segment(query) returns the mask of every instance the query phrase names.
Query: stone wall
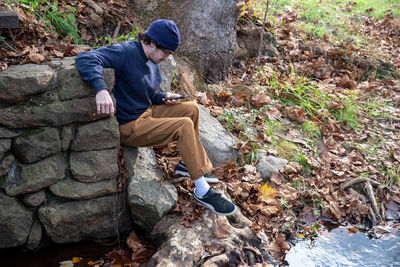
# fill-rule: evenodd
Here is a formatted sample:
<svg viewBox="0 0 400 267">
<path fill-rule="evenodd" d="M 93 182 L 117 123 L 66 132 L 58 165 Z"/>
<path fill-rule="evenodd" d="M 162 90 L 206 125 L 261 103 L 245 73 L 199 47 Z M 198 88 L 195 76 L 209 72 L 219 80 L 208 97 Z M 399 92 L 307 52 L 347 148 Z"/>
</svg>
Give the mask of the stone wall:
<svg viewBox="0 0 400 267">
<path fill-rule="evenodd" d="M 119 232 L 130 230 L 134 223 L 147 231 L 151 230 L 169 210 L 175 206 L 177 199 L 176 188 L 164 181 L 162 172 L 156 167 L 156 160 L 154 152 L 151 148 L 120 148 L 118 124 L 114 116 L 97 116 L 93 89 L 82 80 L 74 65 L 74 58 L 65 58 L 40 65 L 27 64 L 9 67 L 6 71 L 0 72 L 0 248 L 23 246 L 29 249 L 37 249 L 45 233 L 55 243 L 77 242 L 87 239 L 113 237 Z M 213 164 L 217 165 L 238 155 L 232 147 L 236 142 L 209 113 L 205 108 L 200 107 L 201 138 Z M 167 61 L 160 65 L 164 78 L 162 88 L 166 92 L 174 76 L 170 73 L 179 73 L 172 57 Z M 123 156 L 124 167 L 127 175 L 127 186 L 123 187 L 120 183 L 118 160 L 119 155 Z M 112 69 L 104 69 L 105 80 L 109 88 L 113 88 L 114 74 Z"/>
<path fill-rule="evenodd" d="M 119 137 L 118 124 L 115 117 L 97 116 L 93 89 L 81 79 L 74 65 L 74 58 L 67 58 L 40 65 L 27 64 L 9 67 L 6 71 L 0 72 L 0 243 L 0 248 L 26 245 L 30 250 L 38 247 L 44 231 L 56 243 L 77 242 L 84 239 L 116 236 L 116 221 L 119 231 L 129 230 L 132 225 L 129 210 L 123 207 L 126 201 L 123 193 L 118 191 L 119 170 L 118 165 Z M 104 69 L 106 84 L 113 89 L 114 74 L 112 69 Z"/>
</svg>

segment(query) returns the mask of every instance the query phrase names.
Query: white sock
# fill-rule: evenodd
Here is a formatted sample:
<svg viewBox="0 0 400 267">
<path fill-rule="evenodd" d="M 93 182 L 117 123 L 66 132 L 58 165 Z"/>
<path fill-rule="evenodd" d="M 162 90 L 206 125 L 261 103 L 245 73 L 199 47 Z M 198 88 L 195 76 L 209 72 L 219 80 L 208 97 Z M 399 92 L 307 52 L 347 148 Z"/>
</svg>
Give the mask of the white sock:
<svg viewBox="0 0 400 267">
<path fill-rule="evenodd" d="M 196 195 L 201 198 L 202 197 L 207 193 L 210 187 L 206 180 L 205 180 L 204 176 L 203 176 L 195 180 L 194 181 L 194 182 L 196 190 Z"/>
</svg>

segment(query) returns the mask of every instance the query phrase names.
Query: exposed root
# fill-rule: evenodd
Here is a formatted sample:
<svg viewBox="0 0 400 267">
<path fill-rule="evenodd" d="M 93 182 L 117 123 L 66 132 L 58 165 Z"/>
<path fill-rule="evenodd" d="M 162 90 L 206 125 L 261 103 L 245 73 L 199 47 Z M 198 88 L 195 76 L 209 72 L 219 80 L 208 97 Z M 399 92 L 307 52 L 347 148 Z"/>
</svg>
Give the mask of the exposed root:
<svg viewBox="0 0 400 267">
<path fill-rule="evenodd" d="M 368 182 L 371 180 L 368 178 L 360 177 L 358 178 L 352 179 L 341 185 L 341 189 L 344 190 L 349 187 L 355 184 L 362 182 Z"/>
<path fill-rule="evenodd" d="M 382 219 L 380 215 L 376 200 L 374 194 L 372 186 L 369 182 L 366 182 L 364 189 L 367 196 L 371 204 L 372 210 L 375 216 L 376 220 L 378 220 L 378 222 L 382 221 Z"/>
</svg>

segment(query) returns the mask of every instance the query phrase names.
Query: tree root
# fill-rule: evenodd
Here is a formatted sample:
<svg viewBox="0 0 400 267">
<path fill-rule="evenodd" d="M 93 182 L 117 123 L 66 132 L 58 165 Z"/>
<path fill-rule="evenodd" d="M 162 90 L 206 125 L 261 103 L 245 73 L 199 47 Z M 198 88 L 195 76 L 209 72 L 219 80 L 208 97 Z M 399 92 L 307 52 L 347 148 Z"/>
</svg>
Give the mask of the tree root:
<svg viewBox="0 0 400 267">
<path fill-rule="evenodd" d="M 374 194 L 372 186 L 369 182 L 366 182 L 364 189 L 364 190 L 366 193 L 371 204 L 372 209 L 373 213 L 374 211 L 375 217 L 378 221 L 378 222 L 382 221 L 382 219 L 380 215 L 376 200 Z"/>
<path fill-rule="evenodd" d="M 349 187 L 355 184 L 362 182 L 369 182 L 370 180 L 369 178 L 359 177 L 360 178 L 356 178 L 352 179 L 341 185 L 341 189 L 344 190 Z"/>
<path fill-rule="evenodd" d="M 341 185 L 341 189 L 344 190 L 358 183 L 363 182 L 365 183 L 364 190 L 365 193 L 367 197 L 359 193 L 355 190 L 352 188 L 349 190 L 351 194 L 355 195 L 356 197 L 365 203 L 370 202 L 370 206 L 369 209 L 372 225 L 376 225 L 377 222 L 381 222 L 384 217 L 384 208 L 382 205 L 382 216 L 381 216 L 374 193 L 373 188 L 371 184 L 373 184 L 376 186 L 380 185 L 379 183 L 372 180 L 368 178 L 362 177 L 358 177 L 360 178 L 355 178 L 348 181 Z"/>
</svg>

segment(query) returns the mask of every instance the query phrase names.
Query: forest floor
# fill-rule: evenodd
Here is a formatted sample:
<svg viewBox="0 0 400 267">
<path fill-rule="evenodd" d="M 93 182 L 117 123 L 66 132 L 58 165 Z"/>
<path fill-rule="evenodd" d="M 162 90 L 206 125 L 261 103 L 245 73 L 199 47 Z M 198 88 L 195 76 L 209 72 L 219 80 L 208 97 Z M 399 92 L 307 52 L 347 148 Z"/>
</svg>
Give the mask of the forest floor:
<svg viewBox="0 0 400 267">
<path fill-rule="evenodd" d="M 325 220 L 340 223 L 349 223 L 358 227 L 390 226 L 399 221 L 400 213 L 400 108 L 400 21 L 398 15 L 387 11 L 379 17 L 372 16 L 373 8 L 353 14 L 357 9 L 357 2 L 345 2 L 337 7 L 338 14 L 343 14 L 347 21 L 346 34 L 341 32 L 344 28 L 337 27 L 333 30 L 327 26 L 305 27 L 303 23 L 323 16 L 317 12 L 314 18 L 306 17 L 303 9 L 295 5 L 282 5 L 281 12 L 271 13 L 273 20 L 267 19 L 262 27 L 275 36 L 275 44 L 280 54 L 273 57 L 262 56 L 235 61 L 226 80 L 218 84 L 209 85 L 209 91 L 198 94 L 197 101 L 207 107 L 213 116 L 217 117 L 227 130 L 241 141 L 236 145 L 240 152 L 240 159 L 216 167 L 213 172 L 226 185 L 233 200 L 240 208 L 243 214 L 252 221 L 252 228 L 260 238 L 270 240 L 268 248 L 275 258 L 281 262 L 293 241 L 318 235 L 318 226 Z M 22 30 L 2 30 L 0 40 L 0 69 L 4 71 L 10 64 L 37 63 L 48 60 L 53 56 L 60 57 L 78 54 L 83 48 L 72 45 L 74 34 L 66 36 L 55 31 L 44 31 L 48 26 L 24 5 L 13 3 L 12 8 L 17 11 L 22 19 Z M 93 21 L 89 19 L 90 11 L 81 1 L 60 1 L 57 11 L 74 10 L 76 30 L 83 42 L 92 46 L 105 45 L 129 39 L 138 30 L 130 17 L 128 1 L 97 1 L 104 13 L 102 30 L 95 30 Z M 181 214 L 183 223 L 189 227 L 192 221 L 201 219 L 204 209 L 196 205 L 189 193 L 194 185 L 188 179 L 178 185 L 179 201 L 172 214 Z M 287 159 L 289 163 L 281 172 L 273 174 L 265 184 L 255 167 L 259 150 L 264 150 L 267 154 Z M 168 178 L 176 178 L 172 171 L 179 159 L 171 146 L 157 152 L 160 164 Z M 247 19 L 260 26 L 263 20 L 248 9 L 243 9 L 242 19 Z M 117 19 L 119 14 L 126 14 L 123 21 Z M 38 13 L 44 17 L 47 13 L 42 10 Z"/>
</svg>

